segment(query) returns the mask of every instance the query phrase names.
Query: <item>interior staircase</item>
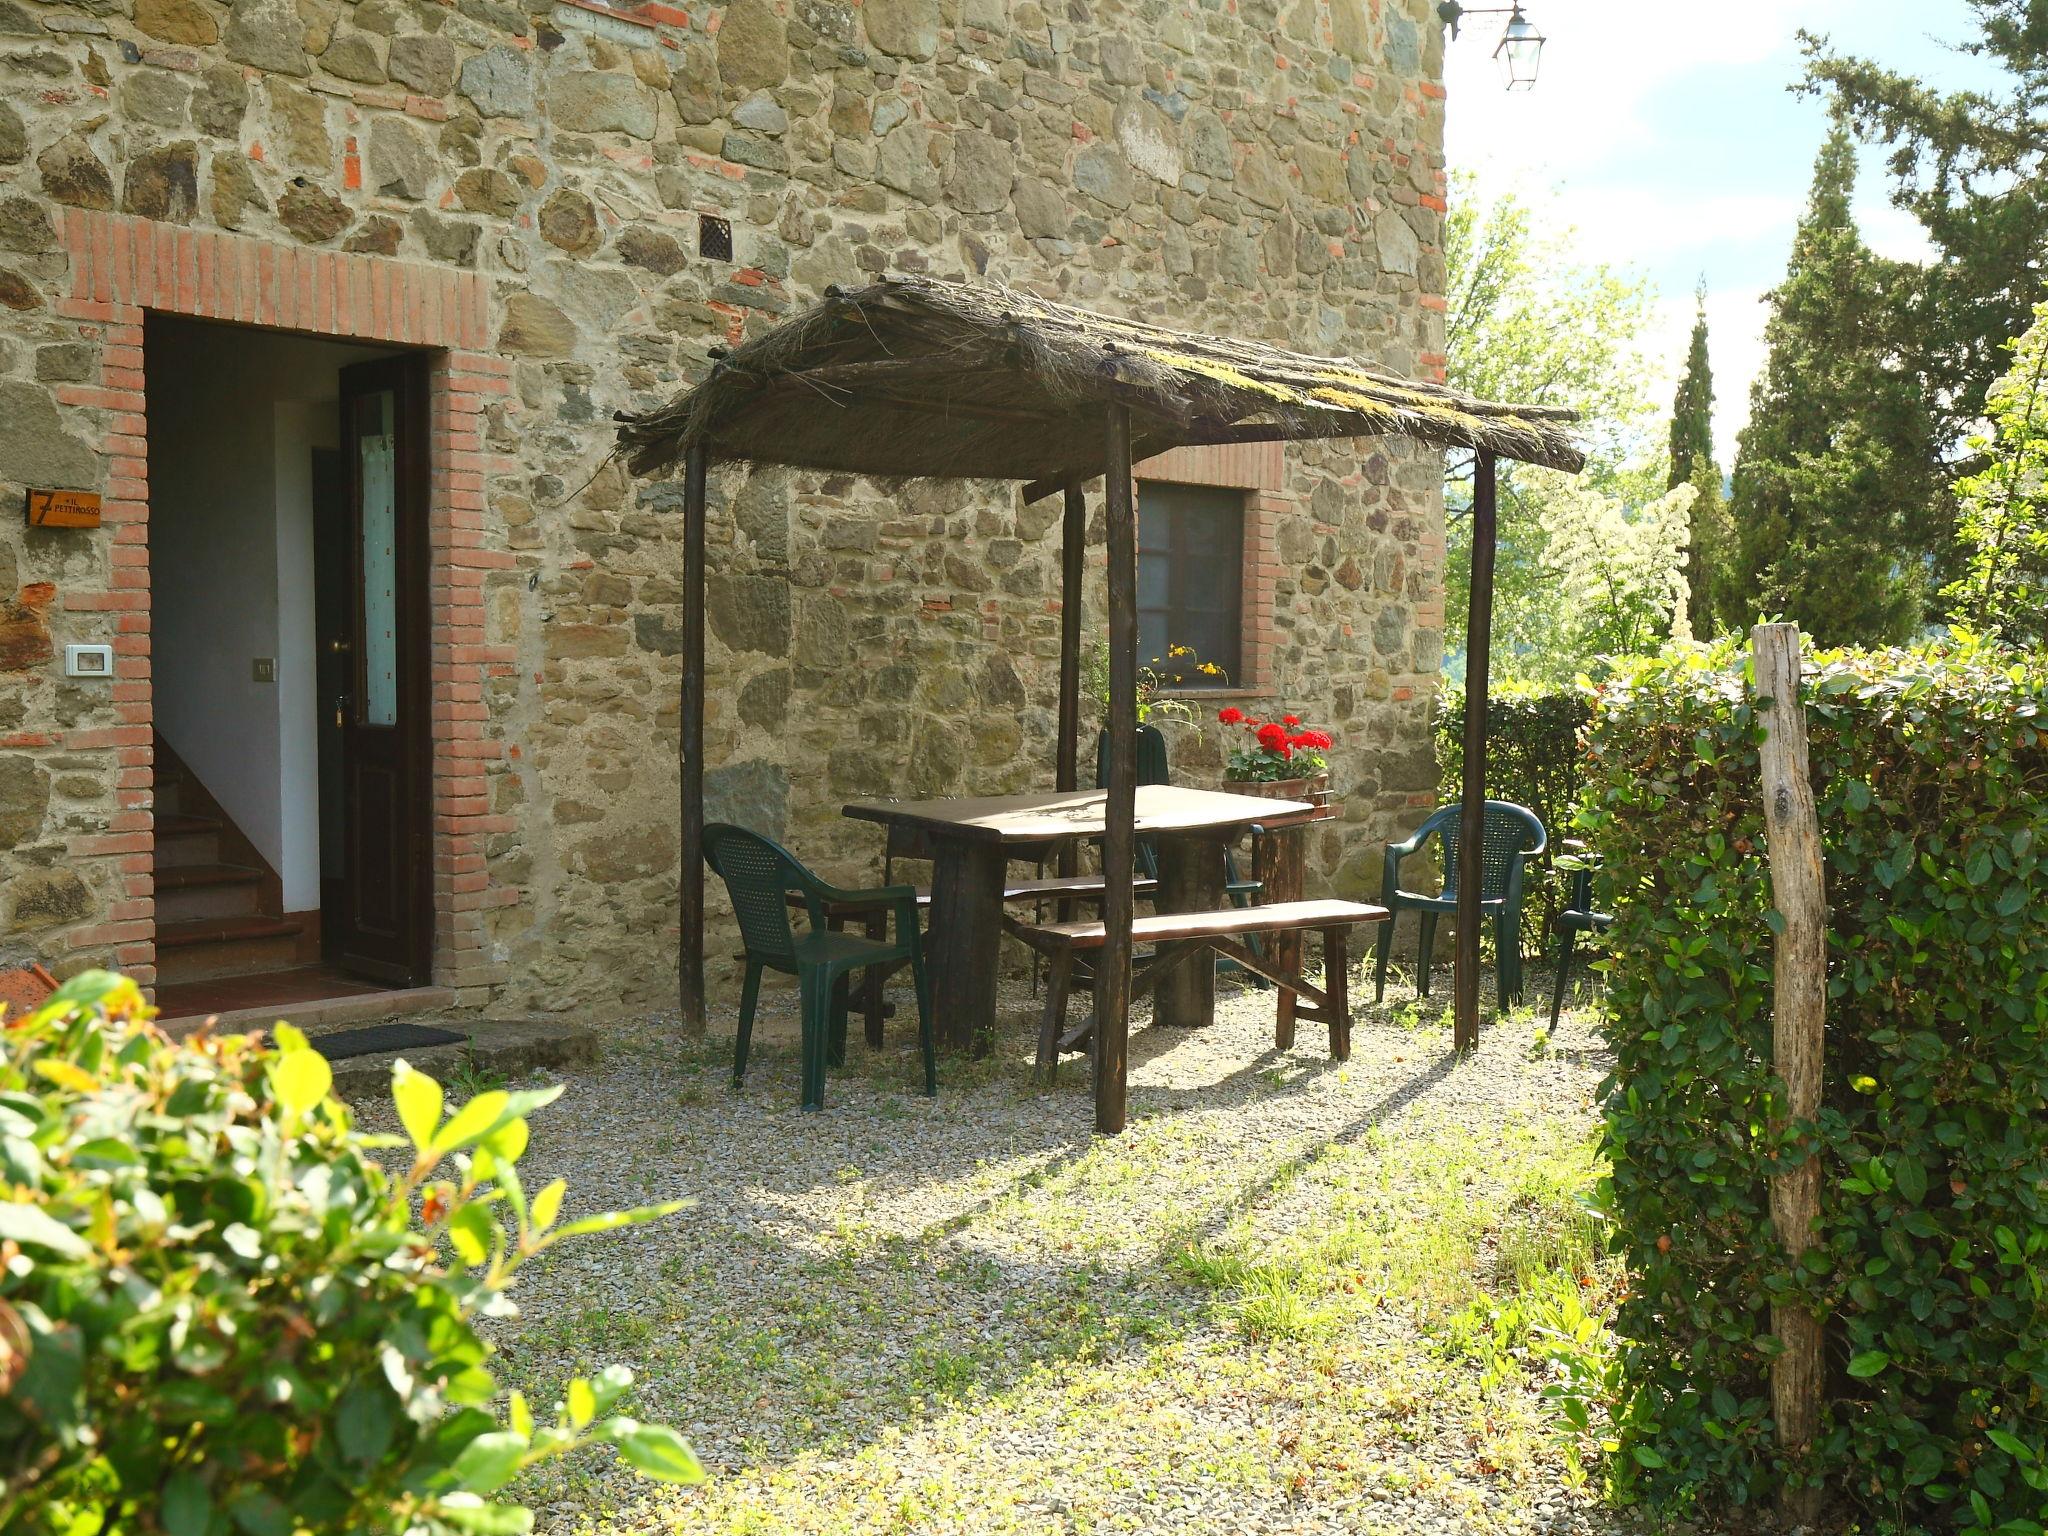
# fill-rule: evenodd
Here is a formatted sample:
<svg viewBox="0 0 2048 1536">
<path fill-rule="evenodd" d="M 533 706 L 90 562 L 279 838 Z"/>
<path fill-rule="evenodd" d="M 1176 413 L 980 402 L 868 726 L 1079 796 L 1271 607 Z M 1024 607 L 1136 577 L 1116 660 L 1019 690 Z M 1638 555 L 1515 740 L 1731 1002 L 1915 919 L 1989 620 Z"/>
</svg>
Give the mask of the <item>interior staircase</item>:
<svg viewBox="0 0 2048 1536">
<path fill-rule="evenodd" d="M 155 892 L 157 981 L 160 986 L 291 969 L 317 957 L 317 940 L 303 920 L 283 915 L 281 882 L 206 789 L 159 734 L 155 740 Z"/>
</svg>

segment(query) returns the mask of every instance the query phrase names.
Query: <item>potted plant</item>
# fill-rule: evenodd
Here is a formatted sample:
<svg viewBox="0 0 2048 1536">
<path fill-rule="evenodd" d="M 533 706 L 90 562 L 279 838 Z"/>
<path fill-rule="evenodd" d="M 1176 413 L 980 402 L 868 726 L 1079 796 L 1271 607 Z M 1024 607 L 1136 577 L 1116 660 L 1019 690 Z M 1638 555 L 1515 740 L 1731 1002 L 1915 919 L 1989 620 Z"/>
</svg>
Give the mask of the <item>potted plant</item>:
<svg viewBox="0 0 2048 1536">
<path fill-rule="evenodd" d="M 1288 712 L 1276 720 L 1259 720 L 1233 705 L 1218 711 L 1218 722 L 1237 729 L 1240 734 L 1228 757 L 1223 788 L 1229 791 L 1278 799 L 1309 801 L 1321 806 L 1329 801 L 1327 753 L 1335 739 L 1325 731 L 1304 727 L 1299 717 Z"/>
<path fill-rule="evenodd" d="M 1191 646 L 1173 645 L 1165 658 L 1155 657 L 1138 667 L 1134 693 L 1137 724 L 1136 758 L 1141 782 L 1166 782 L 1167 746 L 1158 722 L 1192 723 L 1196 713 L 1190 701 L 1167 691 L 1187 684 L 1192 674 L 1215 679 L 1224 678 L 1223 670 L 1213 663 L 1198 660 Z M 1108 645 L 1098 642 L 1089 653 L 1085 683 L 1099 706 L 1104 724 L 1098 735 L 1098 765 L 1106 760 L 1110 701 Z"/>
</svg>

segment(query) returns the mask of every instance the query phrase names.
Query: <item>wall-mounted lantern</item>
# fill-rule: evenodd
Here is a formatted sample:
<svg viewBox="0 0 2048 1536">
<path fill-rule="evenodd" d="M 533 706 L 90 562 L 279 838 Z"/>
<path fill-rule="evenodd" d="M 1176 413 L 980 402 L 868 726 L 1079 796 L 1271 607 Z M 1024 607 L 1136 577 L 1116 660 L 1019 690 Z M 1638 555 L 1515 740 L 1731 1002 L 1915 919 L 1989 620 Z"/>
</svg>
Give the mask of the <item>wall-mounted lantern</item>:
<svg viewBox="0 0 2048 1536">
<path fill-rule="evenodd" d="M 1453 41 L 1458 37 L 1461 19 L 1475 15 L 1507 15 L 1509 19 L 1493 55 L 1501 71 L 1505 88 L 1509 91 L 1526 91 L 1534 88 L 1546 37 L 1526 18 L 1520 1 L 1509 7 L 1468 8 L 1453 0 L 1444 0 L 1438 7 L 1439 18 L 1449 29 Z"/>
</svg>

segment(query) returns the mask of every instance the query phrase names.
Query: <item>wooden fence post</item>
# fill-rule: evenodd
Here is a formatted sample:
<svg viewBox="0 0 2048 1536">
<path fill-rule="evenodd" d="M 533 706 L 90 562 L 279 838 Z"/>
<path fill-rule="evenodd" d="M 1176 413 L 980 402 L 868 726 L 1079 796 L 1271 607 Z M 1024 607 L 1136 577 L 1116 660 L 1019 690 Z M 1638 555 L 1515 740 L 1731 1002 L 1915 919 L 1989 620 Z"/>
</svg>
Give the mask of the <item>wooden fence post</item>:
<svg viewBox="0 0 2048 1536">
<path fill-rule="evenodd" d="M 1773 1065 L 1786 1093 L 1770 1123 L 1774 1136 L 1802 1125 L 1803 1160 L 1770 1176 L 1769 1196 L 1774 1232 L 1795 1264 L 1812 1245 L 1820 1208 L 1821 1166 L 1811 1130 L 1821 1107 L 1826 976 L 1827 913 L 1817 812 L 1811 786 L 1806 722 L 1800 695 L 1800 637 L 1795 624 L 1764 624 L 1753 629 L 1755 691 L 1766 724 L 1760 759 L 1773 905 L 1782 918 L 1774 946 Z M 1799 1304 L 1788 1303 L 1772 1306 L 1772 1328 L 1783 1348 L 1772 1364 L 1771 1387 L 1778 1442 L 1789 1462 L 1801 1468 L 1818 1429 L 1825 1383 L 1821 1321 Z M 1811 1523 L 1820 1513 L 1821 1490 L 1803 1484 L 1785 1489 L 1782 1512 L 1797 1523 Z"/>
</svg>

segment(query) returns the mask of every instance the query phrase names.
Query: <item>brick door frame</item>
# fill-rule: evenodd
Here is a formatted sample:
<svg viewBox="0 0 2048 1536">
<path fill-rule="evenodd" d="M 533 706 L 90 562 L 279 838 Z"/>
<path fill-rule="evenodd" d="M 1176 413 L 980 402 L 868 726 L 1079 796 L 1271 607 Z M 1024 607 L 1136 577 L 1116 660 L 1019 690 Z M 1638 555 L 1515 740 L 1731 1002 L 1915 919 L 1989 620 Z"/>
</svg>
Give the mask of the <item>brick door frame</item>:
<svg viewBox="0 0 2048 1536">
<path fill-rule="evenodd" d="M 486 642 L 484 587 L 489 572 L 513 565 L 510 553 L 484 547 L 485 475 L 515 466 L 486 450 L 483 414 L 511 394 L 511 363 L 489 351 L 490 284 L 477 273 L 158 223 L 134 216 L 66 209 L 60 234 L 71 268 L 70 291 L 55 310 L 100 344 L 97 376 L 58 388 L 59 405 L 100 413 L 100 448 L 108 461 L 103 506 L 110 570 L 104 591 L 67 591 L 67 610 L 112 612 L 115 632 L 114 729 L 73 733 L 68 745 L 111 748 L 118 763 L 117 812 L 103 834 L 72 840 L 74 856 L 114 858 L 123 898 L 94 937 L 114 946 L 116 961 L 145 983 L 155 978 L 154 847 L 145 315 L 156 313 L 430 353 L 430 491 L 431 837 L 434 903 L 433 981 L 477 1001 L 499 977 L 486 943 L 487 911 L 518 892 L 492 888 L 486 865 L 486 837 L 511 829 L 510 819 L 492 815 L 485 764 L 503 752 L 489 737 L 488 681 L 514 671 L 514 649 Z"/>
</svg>

